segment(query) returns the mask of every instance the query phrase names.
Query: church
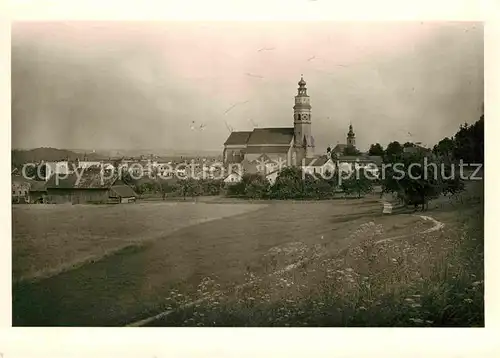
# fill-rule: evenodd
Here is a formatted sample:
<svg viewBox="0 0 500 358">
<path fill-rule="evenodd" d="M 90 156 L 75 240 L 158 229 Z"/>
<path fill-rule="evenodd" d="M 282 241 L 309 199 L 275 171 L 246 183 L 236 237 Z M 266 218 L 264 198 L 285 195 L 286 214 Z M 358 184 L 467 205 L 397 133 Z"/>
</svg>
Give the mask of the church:
<svg viewBox="0 0 500 358">
<path fill-rule="evenodd" d="M 225 165 L 245 163 L 251 163 L 264 158 L 268 161 L 280 162 L 288 166 L 302 166 L 303 163 L 311 161 L 314 157 L 314 152 L 315 146 L 312 131 L 311 109 L 310 98 L 307 93 L 306 83 L 302 76 L 298 84 L 298 92 L 295 98 L 293 121 L 293 127 L 256 128 L 252 131 L 233 131 L 224 143 L 223 160 Z"/>
</svg>

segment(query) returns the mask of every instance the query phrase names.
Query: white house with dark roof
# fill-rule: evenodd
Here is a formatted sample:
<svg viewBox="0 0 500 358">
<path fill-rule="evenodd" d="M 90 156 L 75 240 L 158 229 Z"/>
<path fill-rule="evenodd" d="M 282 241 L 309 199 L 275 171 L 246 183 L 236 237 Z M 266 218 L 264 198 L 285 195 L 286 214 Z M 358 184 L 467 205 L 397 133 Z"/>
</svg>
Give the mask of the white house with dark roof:
<svg viewBox="0 0 500 358">
<path fill-rule="evenodd" d="M 275 170 L 271 172 L 270 172 L 265 175 L 266 178 L 270 184 L 270 185 L 274 185 L 279 174 L 279 170 Z"/>
<path fill-rule="evenodd" d="M 375 177 L 379 175 L 382 164 L 382 157 L 378 156 L 360 155 L 362 156 L 341 156 L 337 157 L 337 167 L 340 172 L 351 172 L 358 169 L 362 169 L 371 173 Z"/>
<path fill-rule="evenodd" d="M 304 160 L 304 164 L 302 165 L 302 169 L 305 173 L 313 175 L 319 174 L 320 176 L 334 173 L 336 169 L 336 165 L 331 158 L 327 155 L 323 155 L 315 158 L 308 158 Z"/>
<path fill-rule="evenodd" d="M 225 182 L 223 183 L 230 184 L 238 183 L 240 182 L 242 178 L 241 174 L 235 171 L 233 171 L 233 172 L 226 176 L 223 181 Z"/>
<path fill-rule="evenodd" d="M 295 97 L 294 114 L 294 127 L 255 128 L 253 131 L 246 131 L 232 132 L 224 144 L 223 159 L 225 165 L 237 163 L 242 163 L 244 160 L 248 162 L 253 162 L 257 160 L 264 154 L 272 161 L 277 161 L 284 162 L 286 166 L 300 166 L 303 159 L 309 159 L 314 157 L 314 148 L 315 146 L 311 131 L 311 110 L 310 99 L 307 93 L 306 83 L 302 77 L 298 84 L 298 92 Z"/>
</svg>

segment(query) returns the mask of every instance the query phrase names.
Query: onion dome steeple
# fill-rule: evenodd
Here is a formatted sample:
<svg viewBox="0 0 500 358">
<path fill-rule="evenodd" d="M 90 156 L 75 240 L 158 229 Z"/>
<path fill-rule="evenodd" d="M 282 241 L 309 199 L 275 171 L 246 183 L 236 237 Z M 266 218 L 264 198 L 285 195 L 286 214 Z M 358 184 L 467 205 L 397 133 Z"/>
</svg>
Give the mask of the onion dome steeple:
<svg viewBox="0 0 500 358">
<path fill-rule="evenodd" d="M 298 91 L 298 95 L 301 96 L 307 96 L 307 92 L 306 83 L 304 79 L 303 80 L 303 75 L 301 75 L 301 78 L 299 82 L 298 83 L 299 86 Z"/>
</svg>

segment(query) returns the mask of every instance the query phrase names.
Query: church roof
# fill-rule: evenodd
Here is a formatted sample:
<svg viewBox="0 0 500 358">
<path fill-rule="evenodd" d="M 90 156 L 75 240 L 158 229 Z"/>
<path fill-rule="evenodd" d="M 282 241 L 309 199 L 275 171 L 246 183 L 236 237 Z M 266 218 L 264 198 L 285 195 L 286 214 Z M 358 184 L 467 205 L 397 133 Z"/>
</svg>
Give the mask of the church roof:
<svg viewBox="0 0 500 358">
<path fill-rule="evenodd" d="M 263 154 L 259 156 L 256 160 L 252 161 L 249 162 L 252 163 L 252 164 L 264 161 L 266 161 L 266 162 L 271 160 L 267 154 L 263 153 Z"/>
<path fill-rule="evenodd" d="M 347 144 L 337 144 L 332 150 L 332 152 L 341 153 L 342 153 L 347 146 Z"/>
<path fill-rule="evenodd" d="M 246 153 L 249 154 L 272 153 L 282 153 L 284 154 L 288 152 L 289 148 L 288 146 L 251 146 L 246 148 Z"/>
<path fill-rule="evenodd" d="M 236 132 L 232 132 L 224 144 L 225 145 L 245 145 L 247 142 L 249 138 L 252 133 L 251 131 L 238 131 Z"/>
<path fill-rule="evenodd" d="M 244 158 L 243 156 L 239 156 L 233 157 L 229 156 L 226 162 L 228 164 L 238 164 L 243 162 Z"/>
<path fill-rule="evenodd" d="M 294 127 L 278 127 L 276 128 L 256 128 L 251 134 L 248 140 L 247 144 L 250 145 L 289 145 L 293 139 L 294 133 Z"/>
<path fill-rule="evenodd" d="M 305 158 L 304 161 L 304 165 L 307 166 L 320 167 L 326 164 L 330 158 L 326 155 L 322 155 L 322 156 L 311 158 Z"/>
<path fill-rule="evenodd" d="M 352 162 L 369 163 L 373 163 L 379 165 L 383 164 L 382 163 L 382 157 L 380 156 L 374 156 L 363 155 L 359 156 L 342 156 L 338 157 L 338 161 L 343 162 Z"/>
</svg>

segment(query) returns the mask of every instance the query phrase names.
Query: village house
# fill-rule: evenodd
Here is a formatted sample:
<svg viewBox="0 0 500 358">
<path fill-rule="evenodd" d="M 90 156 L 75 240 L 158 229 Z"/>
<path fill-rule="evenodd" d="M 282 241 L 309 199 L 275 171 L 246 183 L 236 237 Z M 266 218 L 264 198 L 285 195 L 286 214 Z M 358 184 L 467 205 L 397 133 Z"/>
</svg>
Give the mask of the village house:
<svg viewBox="0 0 500 358">
<path fill-rule="evenodd" d="M 339 172 L 344 172 L 349 173 L 358 170 L 362 169 L 371 173 L 372 175 L 377 176 L 379 175 L 381 164 L 382 166 L 382 158 L 379 156 L 359 155 L 361 156 L 339 156 L 336 161 Z"/>
<path fill-rule="evenodd" d="M 12 203 L 19 204 L 30 203 L 30 185 L 29 181 L 23 178 L 22 176 L 12 175 L 11 180 L 12 199 Z"/>
<path fill-rule="evenodd" d="M 336 166 L 332 159 L 327 155 L 324 155 L 317 158 L 313 158 L 307 159 L 302 167 L 303 172 L 309 174 L 314 175 L 318 174 L 321 178 L 321 176 L 333 175 L 336 169 Z"/>
<path fill-rule="evenodd" d="M 430 153 L 431 151 L 432 150 L 423 146 L 422 146 L 420 142 L 416 143 L 411 145 L 412 146 L 407 146 L 403 148 L 403 152 L 406 153 Z"/>
<path fill-rule="evenodd" d="M 46 181 L 39 181 L 28 179 L 18 175 L 12 175 L 11 179 L 12 189 L 12 203 L 40 203 L 45 201 L 46 191 L 45 187 Z"/>
<path fill-rule="evenodd" d="M 233 184 L 241 182 L 242 178 L 242 175 L 236 171 L 234 171 L 227 175 L 223 180 L 225 184 Z"/>
<path fill-rule="evenodd" d="M 162 178 L 172 178 L 174 175 L 174 166 L 170 164 L 172 163 L 170 162 L 166 163 L 159 163 L 156 167 L 156 171 L 158 176 Z"/>
</svg>

